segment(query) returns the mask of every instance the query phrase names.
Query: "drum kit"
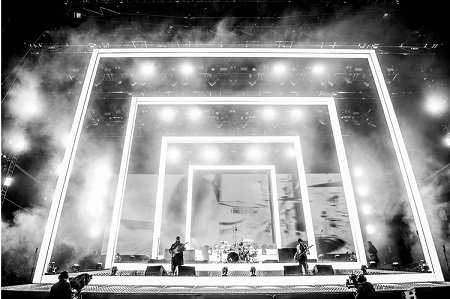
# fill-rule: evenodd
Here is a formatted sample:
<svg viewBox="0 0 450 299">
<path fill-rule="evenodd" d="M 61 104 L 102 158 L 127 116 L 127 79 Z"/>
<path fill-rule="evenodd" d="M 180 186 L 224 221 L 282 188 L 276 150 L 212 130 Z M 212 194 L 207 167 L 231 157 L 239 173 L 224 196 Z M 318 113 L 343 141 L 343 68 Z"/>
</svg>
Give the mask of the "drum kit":
<svg viewBox="0 0 450 299">
<path fill-rule="evenodd" d="M 219 263 L 257 263 L 257 253 L 256 244 L 253 240 L 249 239 L 244 239 L 238 243 L 231 244 L 227 241 L 220 241 L 214 244 L 212 254 Z"/>
</svg>

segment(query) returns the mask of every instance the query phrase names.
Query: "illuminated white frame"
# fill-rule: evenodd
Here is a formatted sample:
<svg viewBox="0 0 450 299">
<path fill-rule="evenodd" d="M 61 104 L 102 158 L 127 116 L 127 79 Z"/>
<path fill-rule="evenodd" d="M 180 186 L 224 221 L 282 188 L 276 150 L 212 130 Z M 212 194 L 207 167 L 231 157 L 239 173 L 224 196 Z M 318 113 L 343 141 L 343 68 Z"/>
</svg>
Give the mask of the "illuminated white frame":
<svg viewBox="0 0 450 299">
<path fill-rule="evenodd" d="M 273 213 L 272 220 L 275 238 L 277 248 L 281 248 L 281 233 L 279 215 L 278 197 L 277 193 L 276 174 L 275 165 L 189 165 L 188 172 L 187 197 L 186 210 L 186 227 L 185 238 L 186 242 L 190 242 L 191 238 L 192 208 L 193 190 L 194 175 L 195 171 L 216 171 L 220 170 L 227 171 L 265 171 L 269 173 L 271 196 L 271 201 Z M 190 248 L 190 243 L 188 245 Z"/>
<path fill-rule="evenodd" d="M 181 137 L 173 136 L 162 138 L 161 154 L 160 159 L 160 167 L 158 177 L 158 188 L 155 209 L 155 222 L 152 251 L 152 257 L 157 258 L 159 247 L 161 228 L 161 221 L 163 213 L 164 187 L 167 151 L 169 144 L 176 144 L 187 143 L 191 144 L 214 143 L 237 143 L 241 144 L 248 143 L 284 143 L 293 144 L 296 152 L 296 160 L 299 182 L 301 189 L 306 231 L 309 244 L 314 245 L 310 252 L 310 257 L 317 260 L 317 255 L 311 210 L 310 207 L 309 195 L 307 191 L 307 183 L 302 154 L 300 139 L 298 136 L 185 136 Z M 242 102 L 237 100 L 241 98 L 233 98 L 235 104 L 254 103 L 256 102 Z M 275 230 L 279 230 L 279 215 L 278 211 L 275 219 L 277 221 Z M 281 249 L 281 234 L 279 234 L 279 239 L 276 240 L 277 247 Z M 211 102 L 209 101 L 202 104 L 222 104 L 225 102 Z M 277 205 L 275 212 L 279 210 Z M 225 98 L 214 98 L 222 100 Z M 165 105 L 170 102 L 165 101 Z M 185 104 L 190 103 L 185 100 Z M 200 104 L 197 100 L 195 103 Z"/>
<path fill-rule="evenodd" d="M 206 57 L 243 58 L 247 57 L 256 58 L 323 58 L 346 59 L 367 59 L 376 87 L 400 169 L 412 211 L 425 259 L 432 273 L 409 275 L 398 275 L 398 282 L 419 281 L 443 281 L 443 276 L 437 253 L 418 187 L 393 106 L 375 50 L 359 49 L 298 49 L 268 48 L 134 48 L 132 49 L 93 49 L 76 109 L 70 133 L 70 142 L 65 151 L 63 162 L 64 172 L 58 178 L 56 187 L 53 196 L 33 278 L 34 283 L 42 282 L 45 275 L 46 267 L 51 257 L 69 180 L 73 167 L 74 160 L 78 145 L 95 77 L 100 59 L 105 58 L 123 58 L 128 57 L 138 58 L 142 57 L 153 58 L 161 57 L 166 58 L 187 58 L 191 57 L 202 58 Z M 391 282 L 395 281 L 394 275 L 389 275 Z"/>
<path fill-rule="evenodd" d="M 360 265 L 367 263 L 354 194 L 337 113 L 334 100 L 330 97 L 298 97 L 294 98 L 278 97 L 210 97 L 206 98 L 192 97 L 166 97 L 162 99 L 158 97 L 133 97 L 131 101 L 121 164 L 114 206 L 105 264 L 106 267 L 112 267 L 118 238 L 121 213 L 131 143 L 137 112 L 139 105 L 256 105 L 322 105 L 327 106 L 331 124 L 343 186 L 355 250 L 357 262 L 352 264 Z M 173 137 L 163 136 L 161 145 L 154 223 L 152 250 L 152 258 L 157 260 L 160 242 L 161 222 L 163 213 L 164 187 L 167 151 L 169 143 L 281 143 L 285 142 L 292 143 L 295 147 L 299 182 L 302 195 L 302 200 L 307 236 L 309 244 L 314 245 L 310 251 L 310 258 L 317 259 L 317 252 L 308 192 L 301 145 L 299 136 L 191 136 Z"/>
</svg>

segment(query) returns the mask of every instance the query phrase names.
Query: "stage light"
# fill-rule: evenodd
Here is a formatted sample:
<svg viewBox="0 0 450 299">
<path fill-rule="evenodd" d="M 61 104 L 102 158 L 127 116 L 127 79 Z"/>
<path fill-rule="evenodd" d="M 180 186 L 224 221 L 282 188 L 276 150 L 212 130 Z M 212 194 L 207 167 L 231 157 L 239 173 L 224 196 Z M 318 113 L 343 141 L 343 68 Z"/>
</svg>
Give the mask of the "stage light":
<svg viewBox="0 0 450 299">
<path fill-rule="evenodd" d="M 369 188 L 365 185 L 360 185 L 357 187 L 357 191 L 358 195 L 364 197 L 369 195 Z"/>
<path fill-rule="evenodd" d="M 160 111 L 159 115 L 161 120 L 166 122 L 170 122 L 174 120 L 176 115 L 176 111 L 172 108 L 168 107 L 165 107 Z"/>
<path fill-rule="evenodd" d="M 202 116 L 202 110 L 198 108 L 191 108 L 188 112 L 188 116 L 190 120 L 196 122 L 201 120 Z"/>
<path fill-rule="evenodd" d="M 176 147 L 172 147 L 168 149 L 167 154 L 167 160 L 172 163 L 178 163 L 181 159 L 181 154 L 179 150 L 180 149 L 174 148 Z"/>
<path fill-rule="evenodd" d="M 362 204 L 361 206 L 361 210 L 363 214 L 368 215 L 372 213 L 373 211 L 372 206 L 368 204 Z"/>
<path fill-rule="evenodd" d="M 15 154 L 19 154 L 25 151 L 28 147 L 28 143 L 24 134 L 22 131 L 17 131 L 7 134 L 9 138 L 7 138 L 7 145 L 8 149 L 12 151 Z"/>
<path fill-rule="evenodd" d="M 6 177 L 3 184 L 6 188 L 7 187 L 11 186 L 12 182 L 13 184 L 14 179 L 11 177 Z"/>
<path fill-rule="evenodd" d="M 249 148 L 248 148 L 246 152 L 246 156 L 248 160 L 250 160 L 257 161 L 262 159 L 264 155 L 263 151 L 258 147 L 257 146 L 253 146 Z"/>
<path fill-rule="evenodd" d="M 67 147 L 68 146 L 70 142 L 71 136 L 70 134 L 64 134 L 61 138 L 61 145 L 62 143 L 63 147 Z"/>
<path fill-rule="evenodd" d="M 316 64 L 312 66 L 311 71 L 313 74 L 318 75 L 323 74 L 325 70 L 325 66 L 321 64 Z"/>
<path fill-rule="evenodd" d="M 181 64 L 179 68 L 180 73 L 184 76 L 189 76 L 193 74 L 195 70 L 194 66 L 192 64 L 186 62 L 182 64 Z"/>
<path fill-rule="evenodd" d="M 93 225 L 92 223 L 89 229 L 89 233 L 90 237 L 94 238 L 99 236 L 102 232 L 102 228 L 98 223 L 94 223 Z"/>
<path fill-rule="evenodd" d="M 279 62 L 274 64 L 272 69 L 274 77 L 275 76 L 281 76 L 285 75 L 287 71 L 287 66 L 283 63 Z"/>
<path fill-rule="evenodd" d="M 139 73 L 144 77 L 149 77 L 153 76 L 156 72 L 156 68 L 154 62 L 150 62 L 148 61 L 141 64 L 140 63 L 139 69 Z"/>
<path fill-rule="evenodd" d="M 450 148 L 450 132 L 448 133 L 446 133 L 443 138 L 442 141 L 443 145 L 446 147 Z"/>
<path fill-rule="evenodd" d="M 365 227 L 367 233 L 370 234 L 374 234 L 376 232 L 376 228 L 375 226 L 371 224 L 367 224 Z"/>
<path fill-rule="evenodd" d="M 275 110 L 272 108 L 266 107 L 268 108 L 263 109 L 262 114 L 263 119 L 266 121 L 270 121 L 274 120 L 274 119 L 276 115 Z"/>
<path fill-rule="evenodd" d="M 447 110 L 448 103 L 447 103 L 446 99 L 441 96 L 436 95 L 432 95 L 427 98 L 425 102 L 425 108 L 427 112 L 431 115 L 436 116 L 438 116 L 446 112 Z"/>
<path fill-rule="evenodd" d="M 28 121 L 32 120 L 41 115 L 44 109 L 43 104 L 40 98 L 38 90 L 38 83 L 31 80 L 27 80 L 30 82 L 24 82 L 28 85 L 19 85 L 19 88 L 15 89 L 11 92 L 11 98 L 8 102 L 8 106 L 10 113 L 22 121 Z"/>
<path fill-rule="evenodd" d="M 201 154 L 203 159 L 207 161 L 212 162 L 216 161 L 220 159 L 220 154 L 216 147 L 207 147 L 205 148 L 204 148 Z"/>
<path fill-rule="evenodd" d="M 353 172 L 353 176 L 357 178 L 362 176 L 363 174 L 363 168 L 359 166 L 355 166 L 353 169 L 352 174 Z"/>
<path fill-rule="evenodd" d="M 286 157 L 291 158 L 297 157 L 296 156 L 296 152 L 294 148 L 292 147 L 288 147 L 285 152 L 286 153 Z"/>
<path fill-rule="evenodd" d="M 290 117 L 292 121 L 297 121 L 303 118 L 303 111 L 300 109 L 294 109 L 290 111 Z"/>
</svg>

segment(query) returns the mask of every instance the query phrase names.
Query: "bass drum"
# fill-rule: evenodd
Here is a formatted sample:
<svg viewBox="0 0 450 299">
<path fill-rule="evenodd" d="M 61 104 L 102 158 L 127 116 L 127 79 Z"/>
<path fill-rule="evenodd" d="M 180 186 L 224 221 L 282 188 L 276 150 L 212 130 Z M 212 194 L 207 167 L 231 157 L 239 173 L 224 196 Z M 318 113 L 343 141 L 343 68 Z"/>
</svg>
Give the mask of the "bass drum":
<svg viewBox="0 0 450 299">
<path fill-rule="evenodd" d="M 237 252 L 232 252 L 234 251 L 230 252 L 229 252 L 227 256 L 227 262 L 230 263 L 237 263 L 239 260 L 239 256 Z"/>
</svg>

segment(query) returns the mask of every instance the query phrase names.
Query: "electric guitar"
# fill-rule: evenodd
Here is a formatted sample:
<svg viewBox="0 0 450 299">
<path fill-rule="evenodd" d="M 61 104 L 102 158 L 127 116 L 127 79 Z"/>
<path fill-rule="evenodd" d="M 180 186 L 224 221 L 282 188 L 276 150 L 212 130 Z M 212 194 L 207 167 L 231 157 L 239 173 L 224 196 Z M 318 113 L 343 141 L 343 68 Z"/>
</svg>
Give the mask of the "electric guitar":
<svg viewBox="0 0 450 299">
<path fill-rule="evenodd" d="M 190 242 L 185 242 L 187 243 L 181 243 L 177 245 L 174 249 L 170 249 L 169 252 L 170 252 L 172 257 L 176 254 L 180 253 L 185 250 L 184 246 Z"/>
<path fill-rule="evenodd" d="M 299 252 L 297 251 L 294 256 L 294 258 L 296 261 L 300 261 L 301 258 L 305 253 L 309 251 L 309 249 L 313 247 L 315 245 L 311 245 L 305 248 L 301 251 Z"/>
</svg>

